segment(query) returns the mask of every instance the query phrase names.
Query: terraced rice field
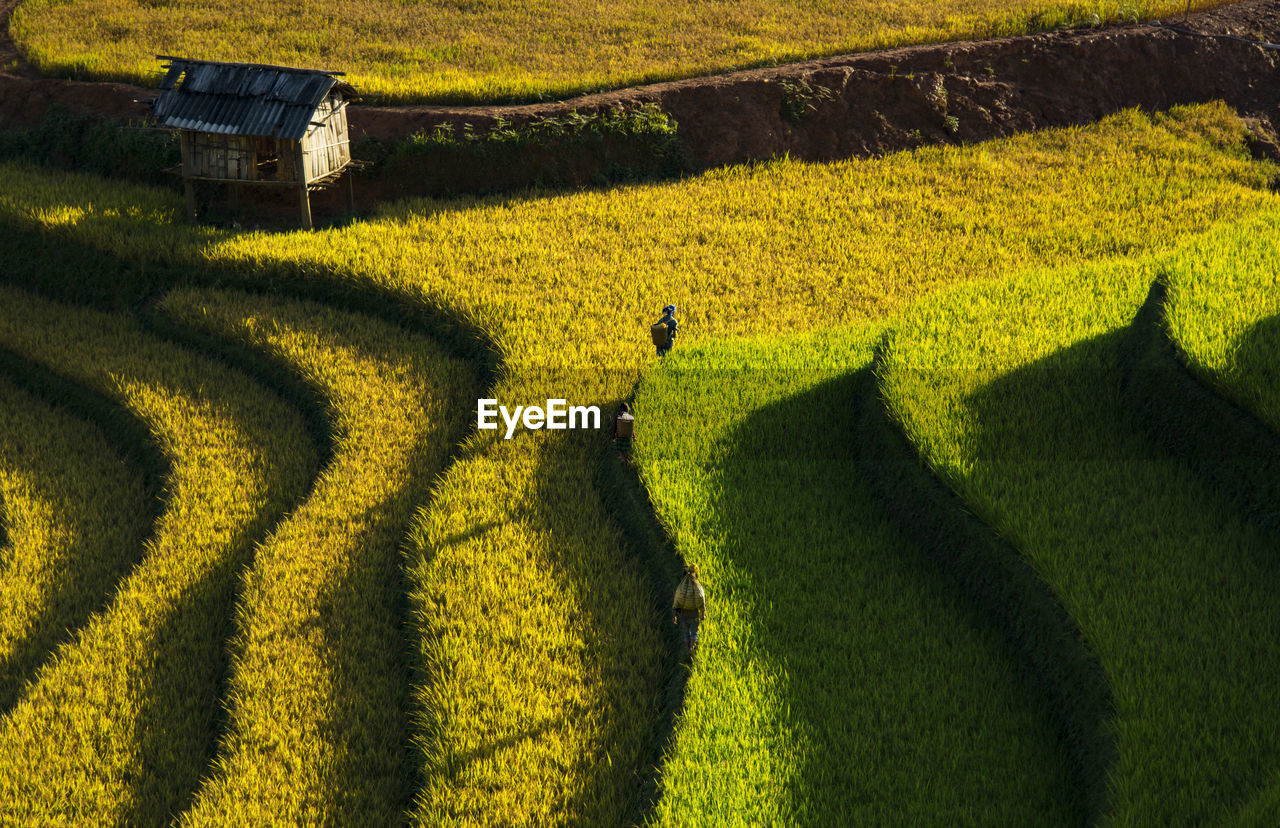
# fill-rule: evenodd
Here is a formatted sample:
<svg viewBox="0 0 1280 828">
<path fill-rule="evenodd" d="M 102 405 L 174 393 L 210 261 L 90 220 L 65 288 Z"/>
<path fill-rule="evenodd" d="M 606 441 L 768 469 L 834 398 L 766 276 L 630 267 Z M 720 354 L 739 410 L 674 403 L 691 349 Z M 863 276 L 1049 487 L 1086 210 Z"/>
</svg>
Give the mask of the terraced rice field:
<svg viewBox="0 0 1280 828">
<path fill-rule="evenodd" d="M 32 396 L 9 379 L 0 380 L 0 409 L 3 462 L 0 466 L 0 496 L 4 504 L 4 562 L 0 584 L 0 604 L 5 607 L 0 635 L 0 710 L 10 710 L 44 659 L 101 604 L 111 585 L 132 566 L 148 532 L 149 504 L 141 473 L 116 454 L 105 435 L 85 422 Z"/>
<path fill-rule="evenodd" d="M 1277 214 L 1267 211 L 1250 220 L 1211 235 L 1177 256 L 1164 274 L 1170 288 L 1167 309 L 1168 331 L 1197 375 L 1272 427 L 1280 431 L 1280 328 L 1280 249 L 1276 243 Z"/>
<path fill-rule="evenodd" d="M 1248 158 L 1240 121 L 1222 106 L 1123 113 L 1093 126 L 830 165 L 779 161 L 661 184 L 503 200 L 409 202 L 342 229 L 288 235 L 189 229 L 171 192 L 11 165 L 1 168 L 0 238 L 9 250 L 0 346 L 31 377 L 54 372 L 133 424 L 164 459 L 162 502 L 142 550 L 70 641 L 52 641 L 0 724 L 0 810 L 36 819 L 135 822 L 298 821 L 542 824 L 827 822 L 851 813 L 865 821 L 1060 824 L 1216 819 L 1247 806 L 1274 775 L 1273 581 L 1264 535 L 1131 428 L 1119 409 L 1117 341 L 1159 272 L 1251 215 L 1280 207 L 1267 185 L 1276 167 Z M 1102 813 L 1075 765 L 1040 676 L 991 606 L 937 565 L 870 487 L 854 413 L 879 404 L 877 383 L 911 448 L 1033 571 L 1102 671 L 1114 707 Z M 629 532 L 611 485 L 627 486 L 599 433 L 468 431 L 477 395 L 516 405 L 559 397 L 612 410 L 634 392 L 639 415 L 638 478 L 677 554 L 665 558 Z M 712 602 L 703 647 L 691 668 L 675 656 L 666 601 L 676 555 L 702 563 Z M 681 306 L 682 338 L 673 356 L 656 365 L 644 329 L 666 301 Z"/>
<path fill-rule="evenodd" d="M 977 514 L 1014 543 L 1057 594 L 1097 654 L 1114 691 L 1117 756 L 1108 794 L 1116 820 L 1140 824 L 1219 819 L 1247 802 L 1272 775 L 1280 747 L 1265 698 L 1277 689 L 1267 632 L 1278 622 L 1272 594 L 1277 576 L 1269 539 L 1178 462 L 1166 458 L 1130 423 L 1120 403 L 1119 335 L 1141 305 L 1161 260 L 1146 257 L 1077 268 L 1067 276 L 1048 271 L 950 296 L 941 325 L 940 308 L 928 301 L 906 319 L 890 341 L 881 381 L 888 406 L 929 464 Z"/>
<path fill-rule="evenodd" d="M 266 352 L 303 377 L 325 398 L 334 434 L 333 456 L 306 500 L 259 548 L 237 607 L 238 632 L 232 643 L 231 724 L 219 752 L 214 776 L 203 785 L 184 821 L 198 823 L 252 822 L 264 812 L 293 814 L 305 821 L 395 821 L 409 795 L 414 763 L 401 741 L 413 713 L 408 675 L 415 660 L 402 632 L 406 583 L 400 545 L 404 527 L 446 460 L 447 449 L 462 435 L 464 414 L 479 389 L 467 366 L 421 337 L 409 337 L 380 321 L 302 302 L 224 292 L 176 291 L 165 298 L 160 309 L 198 330 L 220 335 Z M 334 790 L 344 792 L 339 809 L 332 806 Z"/>
<path fill-rule="evenodd" d="M 1065 26 L 1148 19 L 1183 11 L 1187 4 L 1162 0 L 1063 2 L 1059 0 L 1019 0 L 1012 2 L 937 0 L 922 5 L 885 2 L 796 4 L 769 0 L 713 0 L 661 4 L 646 0 L 609 0 L 597 3 L 462 0 L 364 0 L 344 6 L 340 13 L 298 3 L 191 0 L 160 5 L 142 0 L 21 0 L 9 26 L 22 53 L 34 67 L 45 73 L 151 84 L 158 80 L 154 54 L 196 55 L 206 59 L 304 66 L 347 72 L 358 89 L 385 102 L 468 102 L 565 97 L 579 92 L 793 61 L 802 58 L 945 40 L 1011 35 Z M 1197 0 L 1195 9 L 1216 4 Z"/>
<path fill-rule="evenodd" d="M 859 469 L 855 441 L 859 388 L 884 325 L 872 323 L 846 331 L 788 338 L 783 349 L 774 338 L 721 341 L 674 353 L 645 378 L 635 401 L 639 422 L 663 424 L 639 435 L 637 454 L 649 492 L 682 555 L 699 562 L 705 582 L 715 586 L 705 641 L 686 691 L 685 708 L 665 768 L 658 822 L 683 825 L 704 818 L 708 824 L 1081 824 L 1085 817 L 1048 714 L 995 627 L 919 549 L 906 542 L 872 495 Z"/>
<path fill-rule="evenodd" d="M 110 599 L 48 657 L 0 724 L 0 803 L 18 822 L 154 822 L 182 809 L 206 769 L 219 726 L 220 685 L 226 666 L 226 643 L 238 579 L 254 557 L 254 542 L 303 495 L 317 460 L 298 413 L 278 397 L 215 362 L 147 335 L 132 317 L 60 304 L 5 286 L 0 348 L 96 391 L 143 422 L 171 467 L 165 483 L 165 506 L 135 565 L 98 600 Z"/>
</svg>

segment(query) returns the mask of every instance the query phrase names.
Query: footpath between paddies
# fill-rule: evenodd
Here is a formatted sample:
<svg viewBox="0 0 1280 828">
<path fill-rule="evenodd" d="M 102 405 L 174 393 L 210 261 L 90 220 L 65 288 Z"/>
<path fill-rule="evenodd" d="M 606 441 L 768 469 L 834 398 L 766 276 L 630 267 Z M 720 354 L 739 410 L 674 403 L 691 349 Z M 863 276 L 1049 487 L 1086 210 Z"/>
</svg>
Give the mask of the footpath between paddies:
<svg viewBox="0 0 1280 828">
<path fill-rule="evenodd" d="M 1280 656 L 1272 642 L 1280 625 L 1279 572 L 1271 539 L 1181 462 L 1163 453 L 1125 409 L 1121 394 L 1123 337 L 1156 276 L 1187 256 L 1215 248 L 1196 239 L 1178 253 L 1029 273 L 990 285 L 970 286 L 922 301 L 895 329 L 881 380 L 891 411 L 932 468 L 988 523 L 1017 546 L 1077 622 L 1113 686 L 1117 762 L 1110 775 L 1110 819 L 1120 824 L 1204 823 L 1234 812 L 1272 779 L 1280 756 L 1280 715 L 1271 700 L 1280 692 Z"/>
<path fill-rule="evenodd" d="M 313 234 L 241 234 L 183 228 L 178 200 L 166 192 L 12 166 L 6 167 L 0 221 L 139 263 L 224 268 L 266 283 L 281 280 L 382 292 L 452 314 L 496 349 L 502 370 L 489 394 L 505 404 L 540 403 L 551 397 L 608 405 L 627 395 L 651 360 L 644 329 L 666 301 L 682 306 L 682 349 L 700 340 L 744 335 L 781 336 L 883 316 L 940 287 L 1038 266 L 1098 259 L 1163 247 L 1218 220 L 1237 218 L 1273 199 L 1265 187 L 1273 167 L 1247 159 L 1239 120 L 1220 105 L 1150 116 L 1128 111 L 1086 128 L 1051 131 L 972 147 L 932 149 L 874 160 L 815 165 L 786 161 L 717 171 L 679 182 L 522 199 L 405 203 L 352 227 Z M 642 804 L 635 793 L 653 758 L 664 648 L 658 632 L 664 619 L 591 482 L 605 452 L 598 439 L 525 432 L 506 442 L 488 432 L 470 439 L 439 485 L 410 555 L 456 562 L 442 577 L 475 611 L 434 615 L 450 644 L 419 696 L 437 728 L 417 818 L 424 820 L 617 822 Z M 657 417 L 642 420 L 642 439 L 661 440 Z M 686 738 L 680 725 L 672 750 L 677 763 Z M 694 815 L 666 810 L 663 821 L 688 821 Z"/>
<path fill-rule="evenodd" d="M 173 466 L 166 487 L 167 504 L 138 563 L 118 585 L 106 608 L 92 616 L 74 640 L 61 645 L 0 724 L 0 813 L 23 824 L 155 824 L 182 809 L 208 765 L 214 745 L 234 595 L 240 572 L 252 560 L 252 543 L 301 497 L 315 471 L 316 453 L 296 411 L 279 398 L 218 363 L 148 335 L 132 317 L 80 309 L 0 285 L 0 346 L 117 402 L 145 423 Z"/>
<path fill-rule="evenodd" d="M 0 556 L 0 702 L 0 711 L 10 711 L 38 668 L 87 621 L 91 613 L 105 604 L 114 584 L 125 575 L 141 553 L 150 527 L 147 496 L 139 469 L 123 460 L 100 430 L 18 387 L 11 379 L 0 374 L 0 518 L 4 532 Z"/>
</svg>

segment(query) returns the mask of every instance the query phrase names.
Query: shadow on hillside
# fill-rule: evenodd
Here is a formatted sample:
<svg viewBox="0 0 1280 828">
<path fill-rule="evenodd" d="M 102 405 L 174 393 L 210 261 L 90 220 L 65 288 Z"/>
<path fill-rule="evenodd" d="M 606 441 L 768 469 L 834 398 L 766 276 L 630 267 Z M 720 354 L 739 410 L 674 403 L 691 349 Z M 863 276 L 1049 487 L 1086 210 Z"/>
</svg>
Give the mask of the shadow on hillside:
<svg viewBox="0 0 1280 828">
<path fill-rule="evenodd" d="M 58 569 L 40 591 L 39 611 L 31 618 L 6 657 L 0 656 L 0 718 L 17 703 L 26 682 L 32 679 L 60 645 L 74 639 L 93 614 L 106 606 L 116 586 L 142 557 L 145 540 L 152 533 L 153 499 L 156 494 L 138 488 L 138 500 L 122 503 L 119 492 L 92 504 L 100 508 L 123 507 L 142 517 L 131 533 L 129 520 L 121 519 L 112 523 L 109 548 L 96 545 L 80 534 L 75 520 L 69 520 L 61 527 L 69 532 L 69 540 Z M 37 463 L 26 463 L 20 470 L 34 491 L 46 494 L 57 492 L 59 484 Z M 0 508 L 0 550 L 9 544 L 7 510 Z M 0 355 L 0 378 L 12 379 L 6 370 L 6 355 Z M 131 459 L 112 453 L 112 458 L 123 466 Z M 0 577 L 9 577 L 8 567 L 0 564 Z"/>
<path fill-rule="evenodd" d="M 1235 504 L 1240 514 L 1272 533 L 1280 528 L 1280 434 L 1261 419 L 1268 375 L 1276 369 L 1266 361 L 1266 354 L 1280 344 L 1264 334 L 1259 340 L 1246 333 L 1239 355 L 1244 359 L 1229 367 L 1227 380 L 1221 377 L 1199 378 L 1203 371 L 1187 367 L 1190 361 L 1170 337 L 1165 323 L 1167 288 L 1160 279 L 1152 283 L 1146 301 L 1128 328 L 1122 348 L 1123 401 L 1134 427 L 1170 456 L 1186 464 L 1207 486 Z"/>
<path fill-rule="evenodd" d="M 1273 644 L 1280 622 L 1280 604 L 1274 599 L 1280 573 L 1274 553 L 1230 505 L 1134 429 L 1122 402 L 1120 362 L 1124 331 L 1116 331 L 1068 347 L 988 382 L 964 397 L 967 457 L 973 470 L 971 506 L 980 514 L 990 514 L 1002 535 L 1018 539 L 1023 553 L 1080 624 L 1115 691 L 1117 713 L 1118 764 L 1109 783 L 1111 812 L 1119 821 L 1147 824 L 1214 821 L 1265 782 L 1280 753 L 1280 729 L 1273 699 L 1280 695 L 1280 653 Z"/>
<path fill-rule="evenodd" d="M 349 560 L 336 583 L 317 585 L 320 594 L 303 599 L 317 601 L 316 621 L 330 684 L 324 688 L 328 714 L 318 720 L 319 741 L 329 752 L 322 784 L 332 796 L 324 805 L 336 824 L 392 824 L 408 809 L 417 781 L 411 722 L 414 646 L 408 634 L 408 585 L 399 544 L 414 507 L 424 499 L 427 478 L 415 482 L 406 480 L 387 493 L 385 499 L 346 523 L 365 527 L 340 553 Z M 270 746 L 255 743 L 254 755 Z"/>
<path fill-rule="evenodd" d="M 1260 320 L 1248 328 L 1235 343 L 1235 369 L 1242 377 L 1248 377 L 1251 384 L 1264 388 L 1280 391 L 1280 314 Z M 1272 432 L 1280 432 L 1280 423 L 1262 421 Z"/>
<path fill-rule="evenodd" d="M 121 825 L 160 824 L 188 808 L 215 753 L 224 722 L 222 702 L 231 661 L 227 642 L 234 631 L 233 614 L 239 575 L 252 559 L 253 544 L 282 517 L 282 510 L 271 509 L 260 512 L 253 524 L 244 528 L 229 542 L 227 554 L 201 579 L 188 588 L 151 633 L 149 670 L 139 685 L 129 688 L 136 693 L 138 710 L 134 739 L 138 756 L 129 780 L 131 809 L 122 817 Z"/>
<path fill-rule="evenodd" d="M 793 786 L 791 812 L 801 824 L 963 822 L 967 819 L 1020 822 L 1029 818 L 1072 821 L 1079 816 L 1063 753 L 1052 744 L 1053 725 L 984 611 L 974 605 L 920 548 L 908 543 L 875 502 L 854 456 L 860 391 L 870 383 L 866 369 L 824 383 L 752 414 L 735 432 L 720 476 L 717 525 L 725 527 L 724 554 L 761 590 L 754 630 L 762 657 L 784 666 L 788 725 L 803 741 L 801 771 Z M 1014 740 L 1036 744 L 1019 754 L 1047 757 L 1028 785 L 1015 785 L 1000 773 L 1020 774 L 998 755 Z M 1009 721 L 988 709 L 1013 706 L 1038 734 L 1008 733 Z M 990 683 L 972 679 L 976 669 L 990 671 Z M 975 669 L 975 658 L 990 660 Z"/>
</svg>

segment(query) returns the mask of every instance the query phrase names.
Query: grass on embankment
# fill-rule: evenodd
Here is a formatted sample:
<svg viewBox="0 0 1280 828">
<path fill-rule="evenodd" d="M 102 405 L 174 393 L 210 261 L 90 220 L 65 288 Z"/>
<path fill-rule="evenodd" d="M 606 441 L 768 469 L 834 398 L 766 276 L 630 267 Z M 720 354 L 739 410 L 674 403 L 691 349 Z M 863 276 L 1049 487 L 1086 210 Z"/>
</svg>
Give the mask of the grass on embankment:
<svg viewBox="0 0 1280 828">
<path fill-rule="evenodd" d="M 1055 130 L 969 147 L 937 148 L 839 164 L 774 163 L 720 170 L 682 181 L 545 197 L 407 203 L 343 230 L 289 234 L 241 234 L 185 227 L 179 198 L 163 191 L 5 164 L 0 221 L 24 232 L 111 254 L 137 267 L 111 269 L 121 280 L 157 278 L 162 264 L 180 272 L 214 266 L 269 285 L 281 278 L 325 288 L 379 291 L 465 321 L 498 349 L 503 368 L 490 394 L 506 405 L 542 403 L 549 397 L 608 404 L 627 395 L 653 358 L 646 328 L 667 301 L 681 305 L 682 349 L 718 336 L 784 336 L 888 315 L 924 292 L 1038 265 L 1071 263 L 1146 251 L 1274 201 L 1266 186 L 1274 167 L 1248 159 L 1239 120 L 1220 105 L 1150 116 L 1128 111 L 1086 128 Z M 445 658 L 431 665 L 424 707 L 435 715 L 419 818 L 433 824 L 446 820 L 617 823 L 635 808 L 639 779 L 656 757 L 651 740 L 660 711 L 665 616 L 652 612 L 647 577 L 630 558 L 592 483 L 603 453 L 598 440 L 522 430 L 509 442 L 488 431 L 469 441 L 438 486 L 413 543 L 429 565 L 416 599 Z M 90 293 L 89 278 L 77 274 L 76 288 Z"/>
<path fill-rule="evenodd" d="M 1070 269 L 1036 272 L 991 285 L 964 288 L 924 301 L 896 328 L 881 381 L 891 410 L 932 467 L 983 518 L 1019 548 L 1079 624 L 1113 686 L 1117 759 L 1110 783 L 1111 819 L 1121 824 L 1202 823 L 1233 812 L 1271 778 L 1280 756 L 1280 714 L 1271 702 L 1280 690 L 1280 657 L 1272 643 L 1280 618 L 1275 596 L 1280 570 L 1271 543 L 1178 461 L 1169 458 L 1135 429 L 1121 403 L 1120 336 L 1144 299 L 1156 272 L 1174 258 L 1150 256 Z"/>
<path fill-rule="evenodd" d="M 1207 386 L 1253 415 L 1262 426 L 1255 428 L 1249 423 L 1215 422 L 1218 432 L 1203 435 L 1217 449 L 1215 456 L 1221 474 L 1232 474 L 1246 482 L 1247 491 L 1225 486 L 1242 500 L 1247 512 L 1275 532 L 1278 504 L 1275 499 L 1275 433 L 1280 432 L 1280 276 L 1280 250 L 1275 239 L 1280 226 L 1280 210 L 1270 210 L 1199 237 L 1166 260 L 1160 273 L 1168 289 L 1161 320 L 1184 363 Z M 1266 783 L 1235 816 L 1238 825 L 1274 825 L 1280 812 L 1280 782 L 1272 766 Z M 1248 438 L 1243 444 L 1232 445 L 1240 454 L 1225 450 L 1221 437 Z M 1223 435 L 1221 430 L 1234 428 L 1234 434 Z"/>
<path fill-rule="evenodd" d="M 860 379 L 881 329 L 877 324 L 834 335 L 751 339 L 678 350 L 643 381 L 637 394 L 637 458 L 655 507 L 685 559 L 699 563 L 709 591 L 708 617 L 670 755 L 666 756 L 657 824 L 950 824 L 1083 825 L 1084 815 L 1050 717 L 984 610 L 974 606 L 921 550 L 904 541 L 870 495 L 853 451 Z"/>
<path fill-rule="evenodd" d="M 230 682 L 230 725 L 212 777 L 204 783 L 184 824 L 251 823 L 280 819 L 305 823 L 386 824 L 397 822 L 409 804 L 415 772 L 410 744 L 410 645 L 403 635 L 405 578 L 400 548 L 413 510 L 425 499 L 479 392 L 470 367 L 442 353 L 432 342 L 376 319 L 308 302 L 222 291 L 178 290 L 164 298 L 159 309 L 179 322 L 263 352 L 305 378 L 327 401 L 336 440 L 334 455 L 308 498 L 258 549 L 240 600 Z"/>
<path fill-rule="evenodd" d="M 1168 330 L 1194 372 L 1205 381 L 1280 433 L 1280 244 L 1276 243 L 1280 226 L 1280 211 L 1269 211 L 1201 238 L 1171 259 L 1164 274 L 1169 287 L 1166 311 Z"/>
<path fill-rule="evenodd" d="M 10 29 L 24 56 L 40 71 L 59 75 L 154 84 L 158 79 L 157 53 L 223 60 L 305 66 L 344 71 L 355 87 L 385 103 L 484 101 L 546 98 L 817 56 L 928 42 L 1011 35 L 1073 25 L 1136 21 L 1183 11 L 1184 4 L 1163 0 L 1065 2 L 1050 0 L 940 0 L 914 5 L 886 2 L 793 4 L 774 0 L 711 0 L 673 5 L 646 0 L 605 0 L 599 3 L 463 0 L 364 0 L 344 6 L 339 13 L 319 13 L 314 7 L 257 0 L 189 0 L 161 5 L 139 0 L 22 0 L 12 17 Z M 1216 3 L 1199 0 L 1192 5 L 1201 9 Z"/>
<path fill-rule="evenodd" d="M 10 379 L 0 374 L 0 504 L 5 534 L 0 553 L 0 714 L 13 708 L 25 684 L 58 645 L 65 643 L 108 598 L 114 585 L 138 558 L 150 527 L 148 495 L 139 470 L 121 458 L 98 428 L 18 388 Z"/>
<path fill-rule="evenodd" d="M 53 302 L 5 286 L 0 288 L 0 346 L 118 402 L 145 423 L 171 464 L 166 506 L 138 564 L 119 584 L 108 605 L 52 657 L 0 725 L 0 812 L 21 823 L 153 823 L 166 821 L 190 800 L 214 748 L 234 593 L 242 568 L 250 561 L 253 542 L 303 493 L 314 470 L 315 452 L 296 413 L 275 396 L 225 367 L 150 336 L 130 317 L 85 310 Z"/>
</svg>

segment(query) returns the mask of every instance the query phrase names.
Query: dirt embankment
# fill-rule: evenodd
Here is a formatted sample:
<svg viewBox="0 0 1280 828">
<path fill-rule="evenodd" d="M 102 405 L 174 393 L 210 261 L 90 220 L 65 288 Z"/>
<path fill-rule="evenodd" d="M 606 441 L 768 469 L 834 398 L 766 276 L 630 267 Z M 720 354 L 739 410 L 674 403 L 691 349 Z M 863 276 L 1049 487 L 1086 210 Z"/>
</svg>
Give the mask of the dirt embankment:
<svg viewBox="0 0 1280 828">
<path fill-rule="evenodd" d="M 1253 0 L 1164 25 L 1148 24 L 1100 30 L 1077 30 L 986 41 L 968 41 L 840 57 L 617 91 L 554 104 L 511 107 L 446 107 L 362 108 L 351 115 L 356 127 L 381 138 L 393 138 L 446 121 L 483 125 L 499 115 L 512 121 L 632 102 L 656 102 L 677 120 L 690 171 L 790 153 L 794 157 L 818 159 L 876 155 L 924 144 L 952 141 L 973 142 L 1044 127 L 1087 123 L 1126 107 L 1163 108 L 1176 104 L 1223 99 L 1244 113 L 1266 115 L 1280 105 L 1280 52 L 1216 34 L 1261 41 L 1280 41 L 1280 2 Z"/>
<path fill-rule="evenodd" d="M 1251 0 L 1177 21 L 1174 27 L 1148 24 L 1098 30 L 1076 30 L 987 41 L 969 41 L 848 56 L 620 90 L 547 104 L 477 107 L 353 107 L 350 116 L 354 137 L 367 134 L 388 142 L 442 123 L 468 122 L 480 130 L 500 116 L 511 122 L 630 103 L 655 102 L 677 120 L 689 171 L 782 155 L 811 159 L 877 155 L 904 148 L 951 141 L 972 142 L 1042 127 L 1086 123 L 1125 107 L 1163 108 L 1174 104 L 1220 99 L 1265 122 L 1280 105 L 1280 52 L 1239 40 L 1280 41 L 1280 2 Z M 29 126 L 41 120 L 50 104 L 120 118 L 143 118 L 155 91 L 121 84 L 89 83 L 37 78 L 19 62 L 17 69 L 0 68 L 0 129 Z M 0 0 L 0 14 L 12 5 L 12 0 Z M 0 54 L 12 49 L 5 34 Z"/>
</svg>

